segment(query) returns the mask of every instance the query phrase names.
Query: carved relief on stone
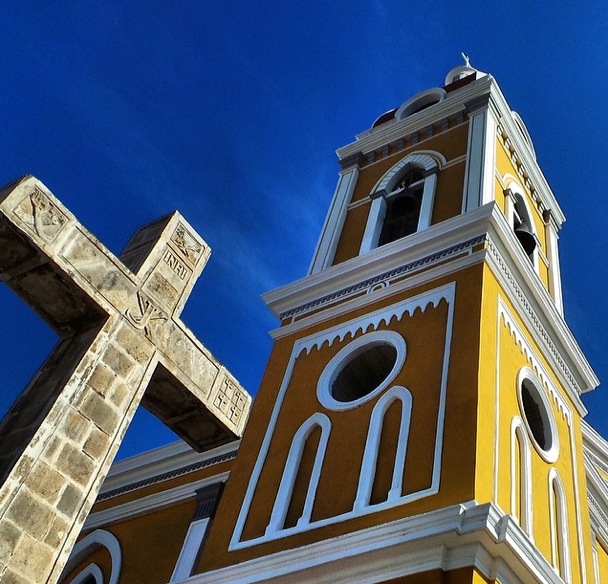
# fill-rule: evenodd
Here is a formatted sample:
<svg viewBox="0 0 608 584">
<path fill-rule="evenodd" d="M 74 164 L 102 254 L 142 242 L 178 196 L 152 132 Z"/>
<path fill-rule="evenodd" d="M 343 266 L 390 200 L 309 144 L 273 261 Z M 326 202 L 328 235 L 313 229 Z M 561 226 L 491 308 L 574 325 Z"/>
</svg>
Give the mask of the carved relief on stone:
<svg viewBox="0 0 608 584">
<path fill-rule="evenodd" d="M 163 260 L 169 267 L 181 280 L 185 280 L 189 276 L 191 272 L 179 259 L 173 252 L 171 249 L 167 248 L 163 256 Z"/>
<path fill-rule="evenodd" d="M 150 324 L 154 321 L 167 321 L 168 317 L 140 292 L 138 292 L 137 297 L 139 312 L 141 314 L 135 314 L 129 309 L 126 310 L 125 315 L 131 324 L 138 330 L 143 330 L 145 333 L 147 338 L 152 340 Z"/>
<path fill-rule="evenodd" d="M 200 258 L 202 250 L 202 245 L 186 230 L 184 226 L 180 223 L 173 234 L 171 240 L 184 255 L 187 258 L 193 263 L 196 264 Z"/>
<path fill-rule="evenodd" d="M 63 227 L 67 222 L 67 217 L 56 206 L 43 191 L 36 187 L 29 196 L 24 198 L 19 205 L 15 208 L 14 213 L 35 233 L 47 241 L 51 241 Z"/>
<path fill-rule="evenodd" d="M 231 382 L 227 377 L 222 382 L 214 401 L 214 406 L 218 408 L 232 423 L 237 424 L 240 417 L 241 417 L 246 400 L 243 394 L 236 385 Z"/>
</svg>

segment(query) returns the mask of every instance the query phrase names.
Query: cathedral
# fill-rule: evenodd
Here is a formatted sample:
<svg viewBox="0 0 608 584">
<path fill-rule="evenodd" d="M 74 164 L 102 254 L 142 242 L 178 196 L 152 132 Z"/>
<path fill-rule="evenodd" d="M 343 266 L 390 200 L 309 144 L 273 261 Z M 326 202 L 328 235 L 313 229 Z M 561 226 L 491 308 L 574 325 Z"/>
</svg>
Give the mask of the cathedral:
<svg viewBox="0 0 608 584">
<path fill-rule="evenodd" d="M 565 217 L 537 162 L 533 142 L 520 116 L 511 110 L 494 77 L 466 64 L 450 70 L 441 85 L 420 92 L 378 119 L 337 152 L 340 168 L 337 185 L 306 277 L 264 295 L 264 301 L 281 324 L 271 332 L 274 345 L 253 405 L 236 380 L 210 381 L 221 425 L 202 433 L 196 423 L 210 414 L 172 411 L 163 395 L 183 395 L 169 378 L 169 341 L 161 372 L 141 403 L 181 429 L 185 440 L 112 464 L 92 503 L 75 544 L 57 576 L 61 584 L 194 584 L 307 583 L 357 584 L 608 583 L 608 443 L 586 423 L 581 395 L 599 383 L 563 317 L 558 238 Z M 160 264 L 166 281 L 182 282 L 205 252 L 182 219 L 171 218 L 151 231 L 172 230 Z M 151 338 L 159 322 L 172 322 L 148 300 L 161 293 L 159 275 L 154 288 L 137 287 L 139 303 L 124 313 L 134 328 Z M 139 249 L 151 250 L 149 231 L 136 237 L 126 256 L 135 274 L 142 264 Z M 57 236 L 64 220 L 58 210 L 46 224 L 48 242 Z M 31 203 L 48 213 L 50 202 Z M 107 278 L 94 286 L 103 292 Z"/>
</svg>

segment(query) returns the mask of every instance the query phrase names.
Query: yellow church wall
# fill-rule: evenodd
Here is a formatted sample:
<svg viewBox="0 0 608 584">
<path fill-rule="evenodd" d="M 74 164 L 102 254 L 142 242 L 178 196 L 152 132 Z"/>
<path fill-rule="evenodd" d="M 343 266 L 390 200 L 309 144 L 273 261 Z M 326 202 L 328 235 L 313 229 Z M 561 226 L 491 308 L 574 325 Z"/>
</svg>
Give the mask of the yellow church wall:
<svg viewBox="0 0 608 584">
<path fill-rule="evenodd" d="M 539 365 L 558 395 L 552 396 L 543 388 L 554 419 L 559 445 L 559 454 L 554 462 L 546 462 L 536 450 L 532 436 L 527 432 L 531 455 L 532 536 L 536 545 L 550 563 L 552 559 L 549 480 L 551 469 L 555 469 L 562 481 L 567 505 L 570 556 L 574 581 L 580 581 L 579 546 L 579 534 L 586 540 L 589 529 L 585 512 L 579 520 L 576 515 L 577 505 L 585 504 L 581 497 L 585 491 L 580 420 L 574 406 L 563 389 L 551 364 L 528 333 L 515 308 L 510 302 L 489 268 L 485 266 L 480 371 L 480 391 L 477 441 L 478 459 L 489 463 L 477 465 L 476 486 L 476 499 L 480 502 L 494 500 L 505 512 L 513 514 L 522 523 L 522 507 L 526 501 L 521 491 L 520 478 L 513 475 L 512 420 L 516 417 L 525 419 L 518 400 L 518 375 L 523 366 L 537 371 Z M 507 309 L 534 355 L 534 365 L 522 348 L 521 339 L 516 338 L 503 319 L 498 317 L 499 298 L 505 303 Z M 515 452 L 515 468 L 521 470 L 524 464 L 519 454 Z M 585 563 L 590 566 L 591 556 L 586 552 Z M 512 502 L 512 485 L 515 485 L 515 496 Z M 585 548 L 589 551 L 589 542 L 585 541 Z M 576 528 L 582 520 L 584 526 Z"/>
<path fill-rule="evenodd" d="M 204 571 L 244 561 L 255 557 L 306 544 L 472 499 L 474 494 L 475 438 L 477 402 L 477 350 L 479 339 L 479 319 L 482 265 L 469 267 L 457 276 L 450 276 L 408 292 L 408 297 L 456 280 L 456 296 L 446 399 L 446 407 L 440 487 L 437 493 L 375 512 L 228 552 L 228 545 L 268 422 L 283 374 L 288 364 L 295 336 L 279 339 L 276 343 L 251 413 L 248 429 L 219 507 L 217 517 L 222 519 L 212 523 L 198 571 Z M 330 411 L 317 402 L 316 391 L 317 380 L 328 361 L 351 340 L 347 338 L 299 356 L 295 363 L 290 385 L 280 411 L 273 439 L 254 493 L 251 508 L 255 509 L 245 523 L 243 537 L 245 541 L 263 536 L 269 520 L 293 436 L 302 423 L 317 411 L 330 417 L 332 426 L 312 514 L 313 522 L 352 511 L 371 413 L 378 397 L 345 412 Z M 412 416 L 404 477 L 404 494 L 429 486 L 432 469 L 434 435 L 429 429 L 437 426 L 438 390 L 442 353 L 429 351 L 430 347 L 443 346 L 447 308 L 444 300 L 436 309 L 428 308 L 398 322 L 391 321 L 389 328 L 402 334 L 408 342 L 406 365 L 391 384 L 407 387 L 413 395 Z M 403 299 L 402 295 L 385 299 L 299 333 L 298 337 L 306 336 Z"/>
<path fill-rule="evenodd" d="M 152 511 L 140 516 L 113 523 L 103 528 L 111 533 L 119 540 L 122 556 L 122 565 L 120 575 L 120 584 L 165 584 L 169 581 L 188 529 L 196 508 L 196 502 L 193 500 Z M 62 580 L 62 584 L 68 584 L 72 578 L 93 562 L 98 564 L 104 575 L 104 581 L 109 581 L 111 566 L 109 554 L 105 548 L 100 548 L 90 554 Z M 81 534 L 80 539 L 89 534 L 85 531 Z"/>
<path fill-rule="evenodd" d="M 441 153 L 447 160 L 446 168 L 439 172 L 435 197 L 431 225 L 461 214 L 465 162 L 464 158 L 452 166 L 450 162 L 466 154 L 468 134 L 468 123 L 463 123 L 443 133 L 421 140 L 416 144 L 383 159 L 363 167 L 360 171 L 333 261 L 334 265 L 341 263 L 358 255 L 371 203 L 369 196 L 377 183 L 395 164 L 407 156 L 417 152 L 435 151 Z"/>
<path fill-rule="evenodd" d="M 498 138 L 496 144 L 496 172 L 498 176 L 495 182 L 495 198 L 504 213 L 506 213 L 506 204 L 504 191 L 508 186 L 509 180 L 514 180 L 519 186 L 521 191 L 524 196 L 534 224 L 535 233 L 539 241 L 539 246 L 537 262 L 537 272 L 545 288 L 548 289 L 549 285 L 549 270 L 547 254 L 546 226 L 537 202 L 534 201 L 523 179 L 519 174 L 517 166 L 513 161 L 510 154 L 502 140 Z"/>
</svg>

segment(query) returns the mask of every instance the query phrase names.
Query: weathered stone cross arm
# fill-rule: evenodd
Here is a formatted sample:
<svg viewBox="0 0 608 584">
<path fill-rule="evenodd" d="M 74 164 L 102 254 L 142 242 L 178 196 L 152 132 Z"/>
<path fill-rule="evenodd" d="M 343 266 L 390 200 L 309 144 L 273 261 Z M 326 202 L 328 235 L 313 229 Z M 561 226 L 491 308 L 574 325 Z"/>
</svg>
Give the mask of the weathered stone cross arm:
<svg viewBox="0 0 608 584">
<path fill-rule="evenodd" d="M 0 425 L 0 581 L 55 583 L 140 401 L 147 408 L 197 450 L 214 447 L 242 435 L 252 398 L 180 321 L 179 314 L 210 253 L 209 247 L 177 212 L 138 230 L 119 259 L 94 238 L 39 180 L 29 176 L 0 190 L 0 279 L 18 293 L 62 338 Z"/>
</svg>

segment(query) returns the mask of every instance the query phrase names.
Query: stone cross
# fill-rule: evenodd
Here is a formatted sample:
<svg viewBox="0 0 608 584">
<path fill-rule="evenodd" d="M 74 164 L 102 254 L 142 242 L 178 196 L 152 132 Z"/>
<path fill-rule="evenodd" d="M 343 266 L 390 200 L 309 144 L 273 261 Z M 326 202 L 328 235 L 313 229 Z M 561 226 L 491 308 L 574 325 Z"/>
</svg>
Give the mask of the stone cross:
<svg viewBox="0 0 608 584">
<path fill-rule="evenodd" d="M 0 581 L 14 584 L 56 582 L 113 460 L 139 402 L 197 450 L 209 449 L 241 436 L 252 399 L 177 317 L 211 252 L 209 247 L 177 212 L 139 229 L 119 260 L 91 235 L 39 180 L 29 176 L 0 190 L 0 279 L 18 293 L 58 334 L 61 340 L 0 425 Z"/>
</svg>

